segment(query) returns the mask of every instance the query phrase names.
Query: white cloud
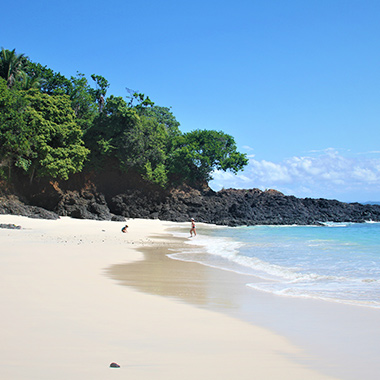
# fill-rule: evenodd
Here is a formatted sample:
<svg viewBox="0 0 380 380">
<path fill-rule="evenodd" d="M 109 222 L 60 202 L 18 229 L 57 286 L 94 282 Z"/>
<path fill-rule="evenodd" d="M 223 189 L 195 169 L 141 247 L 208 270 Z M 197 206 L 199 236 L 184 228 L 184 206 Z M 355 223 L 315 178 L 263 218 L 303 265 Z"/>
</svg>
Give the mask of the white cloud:
<svg viewBox="0 0 380 380">
<path fill-rule="evenodd" d="M 253 178 L 257 177 L 261 179 L 266 178 L 273 182 L 283 182 L 285 183 L 291 181 L 291 177 L 289 173 L 289 168 L 281 164 L 278 164 L 264 160 L 263 161 L 251 160 L 250 163 L 251 168 L 250 169 Z"/>
<path fill-rule="evenodd" d="M 358 153 L 364 155 L 371 154 L 371 155 L 373 154 L 378 155 L 376 154 L 380 154 L 380 151 L 370 151 L 366 152 Z"/>
<path fill-rule="evenodd" d="M 293 157 L 277 163 L 265 160 L 250 159 L 249 164 L 244 171 L 236 176 L 230 173 L 214 172 L 215 180 L 211 182 L 211 186 L 217 190 L 222 187 L 249 188 L 274 188 L 287 193 L 302 197 L 306 196 L 317 197 L 340 197 L 350 193 L 352 198 L 355 194 L 368 192 L 368 196 L 379 193 L 380 179 L 380 159 L 366 158 L 362 156 L 345 157 L 332 147 L 323 151 L 314 151 L 305 156 Z"/>
<path fill-rule="evenodd" d="M 372 169 L 356 166 L 353 170 L 352 174 L 353 178 L 355 178 L 360 181 L 373 182 L 378 182 L 378 173 L 377 173 Z"/>
</svg>

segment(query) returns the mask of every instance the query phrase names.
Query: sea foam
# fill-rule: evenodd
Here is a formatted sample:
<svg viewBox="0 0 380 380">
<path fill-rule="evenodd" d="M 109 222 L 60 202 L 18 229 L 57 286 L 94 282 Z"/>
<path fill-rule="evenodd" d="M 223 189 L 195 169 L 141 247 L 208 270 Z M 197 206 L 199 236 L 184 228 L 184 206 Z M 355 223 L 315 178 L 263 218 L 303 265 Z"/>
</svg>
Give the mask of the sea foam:
<svg viewBox="0 0 380 380">
<path fill-rule="evenodd" d="M 199 229 L 197 237 L 189 240 L 186 248 L 169 255 L 173 259 L 196 262 L 205 265 L 242 274 L 255 276 L 255 281 L 247 284 L 250 288 L 283 296 L 294 297 L 313 298 L 372 307 L 380 307 L 380 224 L 363 224 L 327 223 L 326 227 L 286 226 L 277 227 L 273 226 L 240 227 L 236 228 L 223 227 L 215 228 L 209 226 Z"/>
</svg>

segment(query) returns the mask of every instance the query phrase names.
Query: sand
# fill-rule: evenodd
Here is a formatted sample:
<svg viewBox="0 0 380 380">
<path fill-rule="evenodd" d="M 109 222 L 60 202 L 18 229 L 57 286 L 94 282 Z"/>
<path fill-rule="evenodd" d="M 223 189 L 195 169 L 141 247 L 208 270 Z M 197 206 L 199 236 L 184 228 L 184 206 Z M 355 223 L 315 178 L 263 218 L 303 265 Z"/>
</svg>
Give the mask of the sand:
<svg viewBox="0 0 380 380">
<path fill-rule="evenodd" d="M 23 226 L 21 230 L 0 229 L 0 300 L 2 307 L 0 315 L 0 379 L 56 379 L 103 379 L 172 380 L 183 379 L 282 379 L 333 379 L 327 375 L 328 369 L 317 371 L 309 365 L 314 358 L 286 338 L 270 330 L 217 311 L 201 308 L 205 295 L 202 291 L 202 281 L 189 283 L 189 296 L 193 302 L 186 302 L 161 290 L 170 284 L 172 290 L 181 287 L 183 293 L 187 277 L 172 278 L 149 258 L 166 257 L 162 254 L 168 248 L 174 249 L 182 244 L 180 240 L 174 239 L 167 230 L 173 223 L 150 220 L 128 220 L 128 233 L 122 234 L 120 230 L 125 223 L 117 222 L 87 221 L 64 218 L 54 221 L 41 220 L 15 216 L 0 215 L 0 223 L 12 223 Z M 124 286 L 123 281 L 111 276 L 112 270 L 127 263 L 141 267 L 139 286 Z M 184 272 L 199 273 L 197 264 L 178 263 Z M 121 368 L 108 368 L 111 362 L 117 362 Z"/>
</svg>

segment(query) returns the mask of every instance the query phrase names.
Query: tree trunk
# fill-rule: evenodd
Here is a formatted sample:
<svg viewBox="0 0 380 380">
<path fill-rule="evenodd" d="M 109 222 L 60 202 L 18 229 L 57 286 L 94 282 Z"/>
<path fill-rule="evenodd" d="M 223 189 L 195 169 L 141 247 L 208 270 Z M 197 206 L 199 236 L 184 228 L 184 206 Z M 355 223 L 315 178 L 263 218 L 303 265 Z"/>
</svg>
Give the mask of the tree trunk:
<svg viewBox="0 0 380 380">
<path fill-rule="evenodd" d="M 30 177 L 30 184 L 32 184 L 34 178 L 35 172 L 35 168 L 33 168 L 32 171 L 32 173 Z"/>
</svg>

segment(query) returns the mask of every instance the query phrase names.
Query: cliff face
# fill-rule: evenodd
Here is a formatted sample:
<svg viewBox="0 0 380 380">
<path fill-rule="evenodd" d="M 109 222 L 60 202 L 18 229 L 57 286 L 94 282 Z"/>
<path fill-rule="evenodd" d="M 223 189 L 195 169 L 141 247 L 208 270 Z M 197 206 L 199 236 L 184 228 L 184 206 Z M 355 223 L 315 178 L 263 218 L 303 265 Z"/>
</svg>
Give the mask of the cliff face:
<svg viewBox="0 0 380 380">
<path fill-rule="evenodd" d="M 334 222 L 351 222 L 380 221 L 380 205 L 363 205 L 356 203 L 347 204 L 335 200 L 317 199 L 300 199 L 293 196 L 286 196 L 275 190 L 262 191 L 258 189 L 240 190 L 231 189 L 215 192 L 208 188 L 200 190 L 184 186 L 166 191 L 160 188 L 144 183 L 136 173 L 125 174 L 110 170 L 100 173 L 89 173 L 75 176 L 68 182 L 61 183 L 57 182 L 42 181 L 32 186 L 22 181 L 18 183 L 11 196 L 3 196 L 0 200 L 0 213 L 7 213 L 49 218 L 61 216 L 69 216 L 82 219 L 123 220 L 127 218 L 157 218 L 163 220 L 183 222 L 192 217 L 201 222 L 232 226 L 268 224 L 286 225 L 290 224 L 311 225 L 329 221 Z"/>
</svg>

